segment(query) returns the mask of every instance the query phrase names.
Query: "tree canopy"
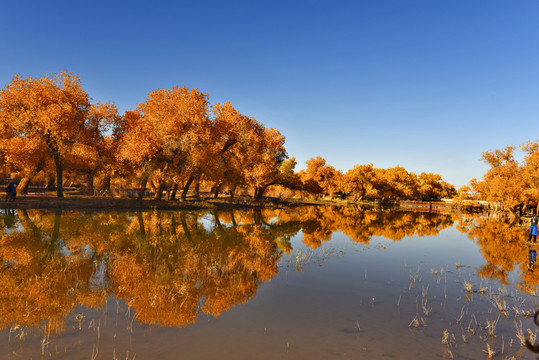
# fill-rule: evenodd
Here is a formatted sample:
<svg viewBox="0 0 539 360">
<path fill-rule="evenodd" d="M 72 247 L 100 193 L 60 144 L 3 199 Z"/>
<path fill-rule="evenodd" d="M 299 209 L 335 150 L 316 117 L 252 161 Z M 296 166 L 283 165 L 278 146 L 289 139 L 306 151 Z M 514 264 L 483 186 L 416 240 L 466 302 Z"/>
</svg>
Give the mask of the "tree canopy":
<svg viewBox="0 0 539 360">
<path fill-rule="evenodd" d="M 0 92 L 0 160 L 4 166 L 4 175 L 20 180 L 17 192 L 25 193 L 30 182 L 37 178 L 49 189 L 56 179 L 57 197 L 64 197 L 63 186 L 72 184 L 81 185 L 87 194 L 117 194 L 137 192 L 139 200 L 149 193 L 158 201 L 165 193 L 170 201 L 174 199 L 179 190 L 183 201 L 191 191 L 197 198 L 201 185 L 211 189 L 216 198 L 224 190 L 232 197 L 240 190 L 243 195 L 249 193 L 259 200 L 272 188 L 278 186 L 290 189 L 294 195 L 349 199 L 357 201 L 367 198 L 396 199 L 438 198 L 452 196 L 453 188 L 442 180 L 440 175 L 423 173 L 416 175 L 399 166 L 387 169 L 375 168 L 372 164 L 358 165 L 344 173 L 330 165 L 320 156 L 308 160 L 304 170 L 294 171 L 297 163 L 294 157 L 289 158 L 285 145 L 285 136 L 276 129 L 267 127 L 253 117 L 244 115 L 229 102 L 210 104 L 209 95 L 197 89 L 176 86 L 151 91 L 144 102 L 123 114 L 111 103 L 92 103 L 78 76 L 64 71 L 60 75 L 35 78 L 16 75 Z M 526 181 L 534 182 L 534 176 L 528 176 Z M 530 157 L 534 150 L 530 144 Z"/>
</svg>

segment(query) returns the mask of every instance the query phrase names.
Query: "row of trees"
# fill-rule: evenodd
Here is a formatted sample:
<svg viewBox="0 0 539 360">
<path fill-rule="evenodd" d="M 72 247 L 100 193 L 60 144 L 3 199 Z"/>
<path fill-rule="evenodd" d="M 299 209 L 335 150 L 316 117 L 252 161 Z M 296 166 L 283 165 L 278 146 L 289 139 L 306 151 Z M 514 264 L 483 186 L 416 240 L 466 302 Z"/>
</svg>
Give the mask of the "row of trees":
<svg viewBox="0 0 539 360">
<path fill-rule="evenodd" d="M 305 170 L 298 171 L 298 177 L 309 192 L 333 196 L 338 195 L 345 198 L 357 201 L 367 198 L 372 199 L 428 199 L 451 198 L 456 194 L 454 186 L 442 180 L 441 175 L 430 173 L 422 173 L 418 175 L 400 166 L 386 169 L 376 168 L 371 164 L 355 166 L 344 173 L 327 164 L 324 158 L 316 157 L 307 161 Z"/>
<path fill-rule="evenodd" d="M 416 174 L 407 172 L 404 168 L 378 169 L 371 165 L 359 165 L 344 173 L 326 164 L 325 160 L 319 157 L 308 160 L 306 170 L 295 172 L 296 158 L 289 158 L 284 146 L 285 138 L 278 130 L 266 127 L 254 118 L 242 114 L 228 102 L 210 105 L 208 95 L 196 89 L 177 87 L 153 91 L 148 94 L 146 101 L 121 116 L 113 103 L 91 103 L 88 94 L 83 90 L 79 76 L 64 72 L 55 77 L 26 78 L 16 75 L 8 85 L 0 91 L 0 160 L 6 175 L 14 174 L 21 180 L 18 186 L 18 193 L 27 193 L 29 182 L 39 174 L 47 187 L 53 188 L 56 180 L 57 197 L 63 197 L 64 174 L 70 179 L 82 180 L 88 193 L 93 194 L 97 183 L 103 192 L 109 192 L 112 186 L 123 189 L 137 189 L 140 200 L 149 186 L 155 194 L 155 199 L 160 200 L 164 192 L 172 201 L 179 190 L 183 200 L 194 183 L 196 192 L 200 183 L 206 184 L 216 196 L 225 189 L 233 196 L 238 188 L 252 189 L 255 198 L 261 198 L 270 186 L 279 185 L 295 191 L 323 196 L 348 197 L 357 201 L 366 198 L 436 198 L 453 196 L 454 188 L 436 174 Z"/>
<path fill-rule="evenodd" d="M 465 186 L 459 189 L 458 199 L 476 199 L 485 200 L 496 204 L 500 204 L 509 211 L 514 212 L 517 207 L 530 205 L 536 207 L 538 206 L 539 194 L 539 142 L 535 141 L 529 141 L 517 147 L 515 146 L 509 146 L 502 150 L 487 151 L 482 154 L 482 160 L 489 165 L 489 169 L 485 174 L 481 180 L 472 179 L 469 186 Z M 524 155 L 522 161 L 518 161 L 515 156 L 515 151 L 521 149 Z"/>
<path fill-rule="evenodd" d="M 226 185 L 232 189 L 239 185 L 254 186 L 261 197 L 264 187 L 278 180 L 279 167 L 288 158 L 284 146 L 284 136 L 274 129 L 268 129 L 255 119 L 242 115 L 227 102 L 210 107 L 207 95 L 196 89 L 175 87 L 151 92 L 144 103 L 120 116 L 116 107 L 109 103 L 92 104 L 78 77 L 64 72 L 58 77 L 31 78 L 24 79 L 18 75 L 0 92 L 0 147 L 2 159 L 11 172 L 19 172 L 23 177 L 18 190 L 24 194 L 30 180 L 40 172 L 56 171 L 57 197 L 63 197 L 63 175 L 66 170 L 72 175 L 85 178 L 88 190 L 93 192 L 94 180 L 99 177 L 105 190 L 109 190 L 111 179 L 118 178 L 130 180 L 137 179 L 141 198 L 150 179 L 156 187 L 158 200 L 166 187 L 172 187 L 175 194 L 179 183 L 183 183 L 183 198 L 193 181 L 203 178 L 220 186 Z"/>
</svg>

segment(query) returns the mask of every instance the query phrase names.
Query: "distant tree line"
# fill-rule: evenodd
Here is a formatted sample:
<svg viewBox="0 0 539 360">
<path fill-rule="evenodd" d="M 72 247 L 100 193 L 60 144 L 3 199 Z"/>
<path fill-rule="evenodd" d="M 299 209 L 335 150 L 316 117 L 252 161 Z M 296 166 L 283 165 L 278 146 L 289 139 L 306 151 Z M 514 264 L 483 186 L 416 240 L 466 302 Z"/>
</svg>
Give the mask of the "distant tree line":
<svg viewBox="0 0 539 360">
<path fill-rule="evenodd" d="M 440 175 L 422 173 L 418 175 L 408 172 L 403 168 L 377 169 L 371 165 L 358 165 L 344 173 L 326 164 L 325 160 L 319 157 L 308 160 L 306 170 L 295 172 L 296 158 L 289 158 L 284 146 L 285 138 L 278 130 L 266 127 L 254 118 L 242 114 L 228 102 L 211 105 L 208 94 L 184 87 L 156 90 L 149 93 L 145 102 L 121 115 L 112 103 L 91 103 L 89 95 L 85 92 L 77 75 L 63 72 L 59 75 L 39 78 L 15 76 L 0 92 L 0 160 L 4 176 L 19 179 L 17 192 L 27 194 L 29 183 L 39 181 L 46 189 L 56 189 L 58 198 L 64 196 L 64 185 L 83 184 L 87 194 L 109 194 L 113 191 L 134 190 L 140 200 L 149 189 L 155 194 L 153 198 L 160 201 L 165 193 L 168 200 L 180 199 L 185 200 L 190 189 L 197 195 L 201 184 L 210 190 L 215 197 L 224 192 L 233 197 L 239 189 L 248 189 L 255 198 L 262 198 L 270 187 L 279 186 L 293 191 L 294 195 L 335 196 L 359 201 L 366 198 L 407 199 L 452 197 L 455 193 L 454 187 L 443 181 Z"/>
</svg>

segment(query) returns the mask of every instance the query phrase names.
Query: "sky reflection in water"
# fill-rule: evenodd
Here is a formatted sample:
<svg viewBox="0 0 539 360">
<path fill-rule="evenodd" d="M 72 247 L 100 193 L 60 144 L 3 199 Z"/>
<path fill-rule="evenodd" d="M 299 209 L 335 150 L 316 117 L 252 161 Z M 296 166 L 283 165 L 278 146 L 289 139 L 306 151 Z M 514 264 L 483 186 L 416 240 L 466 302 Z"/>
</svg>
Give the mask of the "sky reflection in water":
<svg viewBox="0 0 539 360">
<path fill-rule="evenodd" d="M 43 358 L 59 359 L 94 358 L 98 359 L 127 358 L 253 358 L 264 359 L 287 358 L 420 358 L 462 356 L 472 358 L 484 357 L 488 349 L 506 357 L 531 357 L 519 342 L 520 330 L 535 329 L 529 316 L 537 307 L 536 298 L 528 296 L 538 282 L 536 272 L 526 272 L 528 248 L 524 244 L 526 231 L 492 219 L 466 219 L 462 216 L 404 212 L 361 211 L 353 208 L 308 208 L 293 210 L 236 211 L 213 213 L 150 212 L 140 213 L 50 213 L 36 210 L 18 211 L 16 216 L 4 215 L 0 255 L 3 260 L 0 303 L 2 334 L 0 353 L 9 358 Z"/>
</svg>

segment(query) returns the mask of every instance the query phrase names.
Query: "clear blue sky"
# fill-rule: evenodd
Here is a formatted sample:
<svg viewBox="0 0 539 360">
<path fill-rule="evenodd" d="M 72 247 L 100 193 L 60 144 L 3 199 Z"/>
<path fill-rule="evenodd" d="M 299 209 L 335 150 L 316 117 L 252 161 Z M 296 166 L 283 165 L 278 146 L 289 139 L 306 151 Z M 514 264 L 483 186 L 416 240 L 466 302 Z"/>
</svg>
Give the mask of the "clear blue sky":
<svg viewBox="0 0 539 360">
<path fill-rule="evenodd" d="M 323 156 L 330 165 L 345 171 L 357 164 L 371 163 L 382 168 L 400 165 L 413 172 L 436 172 L 458 187 L 475 177 L 480 178 L 488 168 L 479 161 L 482 152 L 537 139 L 539 115 L 539 1 L 455 0 L 297 1 L 145 1 L 12 1 L 0 0 L 0 87 L 4 87 L 15 74 L 38 77 L 66 69 L 80 75 L 85 88 L 95 101 L 112 101 L 122 112 L 144 101 L 148 91 L 175 85 L 193 87 L 209 93 L 212 104 L 228 100 L 240 111 L 285 134 L 288 154 L 297 158 L 299 169 L 310 157 Z"/>
</svg>

